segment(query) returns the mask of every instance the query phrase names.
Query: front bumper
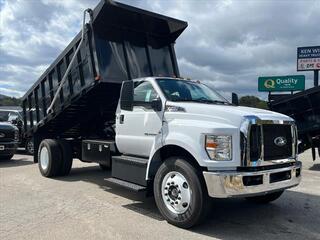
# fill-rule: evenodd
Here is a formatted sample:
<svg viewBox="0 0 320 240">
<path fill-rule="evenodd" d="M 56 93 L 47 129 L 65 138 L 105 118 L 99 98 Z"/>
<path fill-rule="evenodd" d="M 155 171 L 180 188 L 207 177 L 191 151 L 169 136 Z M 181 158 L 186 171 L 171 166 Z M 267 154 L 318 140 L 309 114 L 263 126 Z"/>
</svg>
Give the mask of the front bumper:
<svg viewBox="0 0 320 240">
<path fill-rule="evenodd" d="M 301 162 L 296 162 L 294 165 L 286 167 L 267 170 L 259 171 L 251 172 L 253 171 L 230 171 L 208 172 L 203 172 L 204 177 L 206 184 L 209 196 L 217 198 L 240 197 L 252 196 L 257 195 L 262 195 L 267 193 L 285 189 L 290 188 L 296 186 L 300 183 L 301 179 Z"/>
<path fill-rule="evenodd" d="M 0 142 L 0 156 L 4 156 L 13 155 L 16 151 L 18 147 L 18 143 L 16 142 Z"/>
</svg>

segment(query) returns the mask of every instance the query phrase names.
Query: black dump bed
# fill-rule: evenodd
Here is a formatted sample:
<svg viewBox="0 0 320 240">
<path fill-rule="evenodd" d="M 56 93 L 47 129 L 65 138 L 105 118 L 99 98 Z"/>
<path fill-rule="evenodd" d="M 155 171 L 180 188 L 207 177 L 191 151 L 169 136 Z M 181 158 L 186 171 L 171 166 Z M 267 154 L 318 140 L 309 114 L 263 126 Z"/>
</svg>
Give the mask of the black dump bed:
<svg viewBox="0 0 320 240">
<path fill-rule="evenodd" d="M 298 129 L 299 138 L 304 144 L 303 148 L 305 149 L 310 148 L 312 143 L 312 139 L 320 137 L 320 86 L 319 86 L 282 98 L 278 100 L 272 101 L 269 104 L 271 110 L 285 114 L 295 119 Z"/>
<path fill-rule="evenodd" d="M 24 96 L 23 101 L 24 129 L 27 136 L 31 136 L 36 133 L 44 134 L 48 137 L 70 137 L 74 138 L 87 135 L 102 127 L 106 122 L 114 120 L 115 113 L 122 81 L 147 76 L 180 76 L 175 55 L 174 46 L 175 41 L 187 26 L 185 22 L 111 1 L 102 0 L 93 11 L 91 22 L 86 25 L 85 37 L 83 43 L 66 81 L 51 113 L 47 114 L 47 110 L 57 90 L 59 84 L 81 39 L 81 31 L 72 41 Z"/>
</svg>

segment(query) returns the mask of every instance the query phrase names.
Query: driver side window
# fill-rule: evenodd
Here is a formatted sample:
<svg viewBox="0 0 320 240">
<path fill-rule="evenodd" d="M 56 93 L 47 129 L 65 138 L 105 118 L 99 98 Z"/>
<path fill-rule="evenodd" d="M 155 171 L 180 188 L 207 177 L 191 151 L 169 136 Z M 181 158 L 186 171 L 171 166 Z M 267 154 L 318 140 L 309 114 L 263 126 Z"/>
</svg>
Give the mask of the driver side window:
<svg viewBox="0 0 320 240">
<path fill-rule="evenodd" d="M 159 97 L 158 96 L 157 92 L 154 89 L 151 83 L 142 81 L 143 82 L 135 82 L 134 85 L 134 98 L 133 105 L 136 106 L 142 106 L 146 108 L 151 108 L 151 101 Z"/>
</svg>

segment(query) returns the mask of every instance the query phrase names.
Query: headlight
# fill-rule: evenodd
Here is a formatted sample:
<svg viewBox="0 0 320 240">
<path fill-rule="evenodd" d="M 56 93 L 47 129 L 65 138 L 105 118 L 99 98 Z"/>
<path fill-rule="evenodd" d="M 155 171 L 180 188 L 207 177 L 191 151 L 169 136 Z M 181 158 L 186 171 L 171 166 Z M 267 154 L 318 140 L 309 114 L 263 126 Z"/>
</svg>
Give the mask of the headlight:
<svg viewBox="0 0 320 240">
<path fill-rule="evenodd" d="M 224 135 L 208 135 L 206 136 L 205 147 L 207 152 L 211 160 L 221 161 L 232 160 L 232 136 Z"/>
</svg>

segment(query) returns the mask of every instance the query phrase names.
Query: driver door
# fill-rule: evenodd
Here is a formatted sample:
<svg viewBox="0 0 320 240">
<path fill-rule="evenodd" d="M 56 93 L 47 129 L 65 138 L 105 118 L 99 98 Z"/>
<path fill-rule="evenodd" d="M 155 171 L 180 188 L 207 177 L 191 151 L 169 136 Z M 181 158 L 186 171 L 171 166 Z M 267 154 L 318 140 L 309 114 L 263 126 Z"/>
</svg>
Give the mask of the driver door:
<svg viewBox="0 0 320 240">
<path fill-rule="evenodd" d="M 153 145 L 156 137 L 162 137 L 161 134 L 163 110 L 159 111 L 155 111 L 152 107 L 151 101 L 160 97 L 150 82 L 145 81 L 134 82 L 133 110 L 131 111 L 121 109 L 117 111 L 116 122 L 116 143 L 120 152 L 126 154 L 144 157 L 149 157 Z"/>
</svg>

